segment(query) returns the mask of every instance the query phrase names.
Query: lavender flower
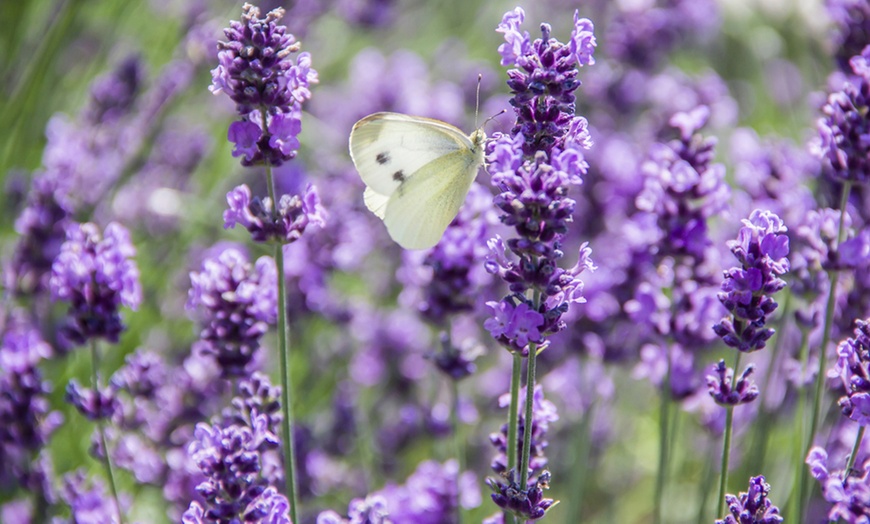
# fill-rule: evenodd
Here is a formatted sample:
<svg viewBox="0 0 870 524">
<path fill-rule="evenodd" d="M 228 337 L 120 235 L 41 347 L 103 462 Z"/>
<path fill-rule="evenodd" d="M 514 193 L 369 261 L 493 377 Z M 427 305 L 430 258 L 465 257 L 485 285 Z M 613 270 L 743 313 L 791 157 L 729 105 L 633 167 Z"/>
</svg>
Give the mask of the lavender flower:
<svg viewBox="0 0 870 524">
<path fill-rule="evenodd" d="M 433 461 L 427 461 L 420 464 L 413 474 L 409 476 L 403 485 L 388 484 L 385 488 L 372 494 L 370 498 L 380 497 L 385 502 L 384 506 L 388 513 L 390 521 L 397 523 L 412 522 L 422 524 L 456 524 L 457 508 L 461 505 L 466 508 L 476 507 L 480 502 L 480 496 L 474 475 L 467 472 L 460 474 L 458 464 L 454 459 L 441 464 Z M 356 522 L 368 522 L 360 519 Z"/>
<path fill-rule="evenodd" d="M 870 517 L 870 479 L 867 474 L 870 470 L 870 461 L 865 461 L 860 471 L 841 472 L 843 471 L 830 472 L 827 467 L 828 455 L 823 448 L 816 446 L 811 449 L 806 459 L 811 474 L 821 485 L 822 494 L 825 500 L 832 505 L 828 515 L 828 519 L 835 522 L 842 518 L 845 522 L 855 523 L 866 522 Z"/>
<path fill-rule="evenodd" d="M 777 303 L 770 296 L 785 287 L 786 283 L 778 276 L 787 272 L 790 266 L 787 257 L 789 251 L 788 237 L 784 234 L 787 229 L 777 215 L 767 211 L 755 210 L 743 224 L 736 241 L 729 241 L 729 247 L 742 266 L 726 270 L 719 299 L 731 313 L 731 318 L 725 318 L 712 328 L 722 338 L 727 345 L 743 352 L 752 352 L 763 348 L 775 331 L 765 327 L 766 317 L 776 309 Z"/>
<path fill-rule="evenodd" d="M 51 268 L 54 260 L 57 256 L 66 237 L 66 230 L 70 223 L 71 205 L 57 189 L 57 183 L 52 177 L 37 175 L 33 181 L 26 206 L 22 211 L 15 223 L 15 230 L 21 237 L 16 245 L 7 278 L 14 278 L 14 282 L 6 282 L 7 287 L 11 288 L 19 295 L 33 295 L 48 290 Z"/>
<path fill-rule="evenodd" d="M 393 522 L 389 517 L 389 513 L 387 509 L 387 502 L 382 495 L 371 495 L 363 499 L 353 499 L 348 506 L 348 519 L 344 518 L 334 511 L 330 510 L 322 512 L 318 515 L 316 524 L 392 524 Z"/>
<path fill-rule="evenodd" d="M 862 49 L 861 53 L 848 60 L 855 75 L 845 82 L 842 89 L 829 95 L 827 103 L 822 110 L 824 115 L 818 122 L 820 141 L 815 144 L 815 152 L 822 160 L 825 171 L 832 179 L 842 182 L 867 183 L 870 179 L 870 142 L 866 138 L 870 130 L 870 120 L 866 117 L 870 109 L 870 47 Z"/>
<path fill-rule="evenodd" d="M 311 56 L 307 53 L 299 54 L 294 64 L 290 54 L 298 52 L 300 45 L 292 34 L 287 33 L 286 27 L 277 23 L 283 16 L 285 10 L 278 8 L 269 12 L 264 19 L 259 19 L 260 9 L 245 3 L 241 22 L 232 20 L 224 32 L 229 41 L 219 42 L 219 66 L 212 71 L 213 82 L 210 90 L 215 94 L 225 92 L 236 104 L 236 109 L 243 119 L 230 125 L 228 137 L 236 146 L 232 155 L 243 156 L 242 165 L 266 164 L 276 166 L 295 157 L 298 144 L 297 137 L 301 130 L 300 104 L 311 97 L 309 86 L 317 81 L 317 72 L 311 68 Z"/>
<path fill-rule="evenodd" d="M 725 361 L 721 359 L 715 369 L 716 375 L 707 375 L 707 383 L 710 395 L 718 404 L 727 407 L 731 407 L 752 402 L 758 397 L 759 393 L 757 385 L 749 379 L 754 370 L 754 365 L 749 365 L 735 382 L 734 377 L 734 370 L 725 366 Z"/>
<path fill-rule="evenodd" d="M 847 394 L 840 399 L 839 404 L 844 415 L 863 426 L 870 424 L 870 321 L 862 320 L 855 321 L 854 337 L 842 341 L 837 349 L 838 359 L 833 369 L 829 372 L 829 376 L 838 376 L 841 380 Z"/>
<path fill-rule="evenodd" d="M 779 510 L 767 497 L 770 491 L 770 487 L 763 476 L 750 477 L 748 492 L 742 492 L 737 496 L 727 494 L 725 498 L 729 513 L 724 519 L 717 519 L 715 524 L 778 524 L 785 520 L 780 516 Z"/>
<path fill-rule="evenodd" d="M 90 420 L 111 419 L 117 412 L 121 408 L 115 395 L 115 389 L 111 387 L 103 388 L 98 393 L 92 388 L 85 389 L 79 384 L 77 380 L 71 379 L 66 389 L 65 400 L 71 404 L 83 415 Z"/>
<path fill-rule="evenodd" d="M 74 345 L 81 345 L 92 339 L 103 338 L 116 344 L 124 327 L 121 321 L 119 308 L 123 305 L 136 310 L 142 299 L 138 268 L 132 258 L 136 251 L 130 240 L 128 230 L 116 223 L 110 223 L 102 235 L 95 223 L 71 224 L 67 231 L 67 238 L 52 266 L 50 287 L 53 299 L 70 302 L 68 324 L 60 331 L 63 338 Z"/>
<path fill-rule="evenodd" d="M 51 435 L 64 419 L 59 412 L 51 411 L 47 396 L 51 391 L 50 384 L 42 379 L 38 366 L 39 362 L 51 354 L 51 347 L 43 341 L 38 331 L 17 314 L 10 317 L 4 327 L 0 341 L 0 462 L 3 466 L 0 470 L 0 487 L 17 484 L 35 493 L 44 492 L 44 480 L 49 472 L 45 471 L 41 460 L 36 460 L 36 456 L 46 445 Z"/>
<path fill-rule="evenodd" d="M 228 208 L 224 213 L 225 228 L 229 229 L 239 225 L 245 227 L 252 235 L 253 240 L 259 242 L 273 241 L 289 244 L 298 240 L 309 226 L 323 227 L 327 213 L 320 204 L 320 200 L 316 190 L 311 184 L 307 185 L 304 195 L 282 195 L 275 211 L 270 198 L 253 197 L 248 186 L 243 184 L 230 191 L 227 195 Z"/>
<path fill-rule="evenodd" d="M 512 513 L 522 519 L 529 520 L 537 520 L 545 516 L 547 510 L 554 505 L 554 500 L 544 497 L 543 491 L 549 488 L 550 475 L 549 471 L 545 471 L 539 476 L 529 482 L 525 489 L 520 489 L 512 471 L 504 483 L 493 479 L 488 479 L 488 483 L 493 491 L 492 499 L 499 507 Z"/>
<path fill-rule="evenodd" d="M 204 506 L 193 501 L 181 520 L 186 524 L 237 522 L 251 523 L 258 522 L 270 522 L 276 524 L 291 524 L 288 514 L 289 505 L 285 497 L 274 490 L 261 475 L 262 462 L 261 455 L 264 451 L 277 448 L 279 444 L 277 437 L 268 429 L 268 418 L 253 412 L 249 424 L 241 426 L 232 424 L 227 426 L 198 424 L 194 433 L 194 441 L 190 444 L 189 453 L 206 478 L 196 489 L 206 502 Z"/>
<path fill-rule="evenodd" d="M 641 167 L 645 177 L 644 187 L 636 200 L 637 209 L 655 215 L 661 237 L 651 240 L 649 244 L 658 258 L 673 256 L 690 256 L 698 263 L 705 261 L 707 249 L 710 245 L 707 222 L 709 218 L 722 211 L 729 197 L 729 188 L 724 181 L 725 169 L 723 164 L 712 164 L 716 143 L 716 138 L 706 138 L 698 133 L 708 120 L 711 111 L 705 106 L 700 106 L 689 112 L 678 113 L 671 117 L 669 124 L 680 131 L 680 139 L 664 144 L 655 144 L 649 158 Z"/>
<path fill-rule="evenodd" d="M 268 327 L 276 321 L 277 309 L 276 271 L 273 259 L 263 256 L 252 266 L 241 252 L 229 247 L 214 258 L 205 259 L 200 272 L 191 272 L 191 287 L 187 304 L 187 310 L 203 310 L 203 328 L 200 334 L 201 345 L 200 350 L 205 354 L 213 356 L 220 366 L 224 376 L 241 376 L 247 373 L 262 336 L 268 331 Z"/>
<path fill-rule="evenodd" d="M 862 0 L 829 0 L 824 3 L 827 10 L 835 25 L 833 33 L 833 37 L 835 48 L 835 58 L 840 69 L 847 72 L 850 70 L 850 59 L 854 56 L 860 54 L 870 40 L 870 6 Z"/>
<path fill-rule="evenodd" d="M 60 498 L 69 505 L 71 512 L 71 520 L 58 519 L 52 522 L 59 524 L 72 524 L 89 523 L 113 524 L 118 523 L 119 512 L 115 505 L 114 497 L 109 496 L 103 483 L 95 478 L 88 481 L 84 470 L 79 470 L 64 476 L 63 485 L 60 491 Z"/>
</svg>

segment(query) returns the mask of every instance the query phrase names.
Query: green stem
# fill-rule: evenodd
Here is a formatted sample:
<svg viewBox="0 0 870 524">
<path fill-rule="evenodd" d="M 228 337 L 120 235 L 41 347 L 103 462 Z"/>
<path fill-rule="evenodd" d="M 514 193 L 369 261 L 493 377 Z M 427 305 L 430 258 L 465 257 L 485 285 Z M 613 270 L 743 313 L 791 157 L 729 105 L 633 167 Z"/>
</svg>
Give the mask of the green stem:
<svg viewBox="0 0 870 524">
<path fill-rule="evenodd" d="M 583 500 L 586 487 L 586 479 L 590 470 L 589 465 L 592 440 L 592 430 L 596 404 L 592 403 L 583 415 L 576 433 L 576 440 L 573 447 L 574 457 L 571 470 L 569 506 L 569 515 L 580 515 L 583 508 Z"/>
<path fill-rule="evenodd" d="M 791 514 L 799 516 L 796 522 L 803 522 L 804 506 L 802 502 L 806 496 L 808 468 L 804 466 L 805 449 L 807 445 L 804 439 L 807 434 L 806 406 L 807 400 L 807 392 L 802 390 L 798 393 L 797 421 L 799 431 L 796 435 L 795 464 L 795 480 L 794 493 L 791 499 Z M 809 329 L 801 328 L 800 358 L 801 368 L 801 373 L 808 369 L 809 347 L 808 348 Z"/>
<path fill-rule="evenodd" d="M 508 473 L 512 471 L 516 472 L 517 465 L 518 449 L 518 408 L 520 384 L 522 369 L 522 357 L 517 353 L 513 353 L 512 372 L 510 392 L 511 397 L 510 402 L 508 428 Z"/>
<path fill-rule="evenodd" d="M 667 368 L 665 378 L 662 384 L 659 429 L 659 461 L 656 480 L 654 500 L 654 520 L 655 524 L 660 524 L 662 521 L 663 497 L 666 480 L 666 474 L 668 459 L 668 442 L 670 419 L 671 392 L 670 388 L 671 376 L 671 367 L 670 348 L 666 346 L 666 356 Z"/>
<path fill-rule="evenodd" d="M 859 451 L 862 442 L 866 427 L 867 426 L 860 426 L 850 455 L 848 459 L 847 464 L 845 471 L 845 477 L 851 475 L 853 467 L 856 461 L 857 455 Z"/>
<path fill-rule="evenodd" d="M 826 308 L 825 320 L 820 348 L 813 403 L 813 408 L 810 423 L 810 431 L 808 436 L 806 453 L 813 444 L 820 421 L 822 396 L 825 379 L 825 374 L 827 355 L 827 348 L 831 335 L 836 298 L 836 289 L 839 278 L 839 272 L 835 270 L 829 273 L 830 288 Z M 851 182 L 847 181 L 843 183 L 840 205 L 840 221 L 838 227 L 836 250 L 844 240 L 845 228 L 845 218 L 848 200 L 851 189 Z M 803 474 L 804 483 L 808 482 L 808 476 Z M 802 500 L 800 504 L 805 505 L 809 500 Z M 803 492 L 808 498 L 809 489 Z"/>
<path fill-rule="evenodd" d="M 853 467 L 862 442 L 865 430 L 865 426 L 860 426 L 851 452 L 848 459 L 843 479 L 843 484 L 845 485 L 847 479 L 852 473 L 852 469 Z M 835 524 L 838 519 L 830 519 L 828 524 Z"/>
<path fill-rule="evenodd" d="M 698 485 L 698 490 L 697 498 L 699 502 L 697 520 L 698 523 L 710 522 L 705 517 L 712 485 L 714 481 L 714 469 L 711 461 L 704 461 L 704 472 L 702 477 L 702 481 Z M 709 456 L 715 452 L 712 440 L 709 443 Z"/>
<path fill-rule="evenodd" d="M 509 409 L 507 454 L 508 464 L 508 474 L 512 474 L 517 472 L 518 442 L 518 416 L 519 408 L 518 403 L 522 369 L 522 357 L 517 353 L 512 353 L 513 358 L 512 363 L 512 371 L 510 391 L 511 396 Z M 504 512 L 504 522 L 507 524 L 509 521 L 517 524 L 517 517 L 506 510 Z"/>
<path fill-rule="evenodd" d="M 733 407 L 726 407 L 726 414 L 725 431 L 723 441 L 723 448 L 719 488 L 717 514 L 717 518 L 723 515 L 725 504 L 724 498 L 728 477 L 728 473 L 733 420 Z"/>
<path fill-rule="evenodd" d="M 117 511 L 119 524 L 124 524 L 123 513 L 121 506 L 110 457 L 102 418 L 97 418 L 97 424 L 103 452 L 102 462 L 105 469 L 111 492 Z M 90 345 L 92 365 L 92 384 L 95 398 L 99 404 L 100 395 L 98 375 L 98 368 L 99 364 L 97 343 L 96 339 L 92 339 Z"/>
<path fill-rule="evenodd" d="M 464 467 L 464 449 L 459 418 L 458 416 L 459 406 L 459 388 L 458 380 L 453 379 L 449 379 L 452 389 L 452 398 L 453 404 L 451 412 L 451 421 L 454 439 L 454 451 L 457 463 L 457 471 L 455 480 L 457 488 L 456 513 L 457 524 L 462 524 L 462 511 L 460 501 L 460 496 L 458 488 L 460 484 L 460 480 Z"/>
<path fill-rule="evenodd" d="M 286 284 L 285 280 L 283 244 L 277 244 L 275 248 L 275 256 L 278 279 L 278 338 L 282 385 L 282 416 L 283 448 L 285 460 L 285 494 L 290 504 L 290 514 L 292 522 L 298 522 L 297 513 L 298 498 L 296 485 L 297 480 L 294 451 L 295 447 L 292 426 L 293 422 L 291 404 L 291 377 L 289 367 L 289 348 L 286 306 Z M 272 202 L 274 214 L 277 205 L 271 166 L 267 170 L 267 178 L 270 198 Z"/>
<path fill-rule="evenodd" d="M 526 392 L 525 402 L 523 444 L 520 469 L 520 489 L 526 491 L 529 477 L 528 471 L 530 459 L 532 432 L 534 409 L 533 405 L 534 401 L 534 394 L 536 375 L 536 360 L 537 344 L 530 342 L 527 363 Z"/>
<path fill-rule="evenodd" d="M 761 408 L 765 413 L 754 425 L 753 452 L 748 462 L 758 471 L 765 471 L 766 454 L 771 430 L 776 413 L 767 412 L 762 402 Z M 769 362 L 765 375 L 762 391 L 768 391 L 778 361 L 778 356 L 782 349 L 783 334 L 787 328 L 791 307 L 791 293 L 786 293 L 782 308 L 782 314 L 780 323 L 778 327 Z"/>
</svg>

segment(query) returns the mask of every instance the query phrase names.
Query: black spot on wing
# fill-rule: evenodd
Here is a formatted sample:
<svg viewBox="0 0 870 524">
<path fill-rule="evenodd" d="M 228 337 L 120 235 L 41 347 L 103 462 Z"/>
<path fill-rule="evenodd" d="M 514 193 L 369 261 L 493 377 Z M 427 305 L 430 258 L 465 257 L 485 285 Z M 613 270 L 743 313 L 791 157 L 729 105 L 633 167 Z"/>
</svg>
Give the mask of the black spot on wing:
<svg viewBox="0 0 870 524">
<path fill-rule="evenodd" d="M 388 152 L 381 152 L 376 156 L 376 160 L 378 164 L 383 165 L 389 163 L 391 159 Z"/>
<path fill-rule="evenodd" d="M 392 176 L 393 180 L 397 181 L 398 182 L 404 182 L 406 178 L 402 170 L 400 170 L 395 172 Z"/>
</svg>

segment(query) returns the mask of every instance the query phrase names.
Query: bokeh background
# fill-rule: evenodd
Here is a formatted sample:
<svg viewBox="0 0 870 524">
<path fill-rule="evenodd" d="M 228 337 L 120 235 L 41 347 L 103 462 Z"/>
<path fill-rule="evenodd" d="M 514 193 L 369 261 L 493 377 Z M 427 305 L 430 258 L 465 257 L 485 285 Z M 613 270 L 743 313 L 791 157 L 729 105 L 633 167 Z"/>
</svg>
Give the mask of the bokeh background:
<svg viewBox="0 0 870 524">
<path fill-rule="evenodd" d="M 631 255 L 645 245 L 647 231 L 631 225 L 651 145 L 677 137 L 669 117 L 705 104 L 711 113 L 703 135 L 716 137 L 715 162 L 723 164 L 731 191 L 725 207 L 709 219 L 713 275 L 734 264 L 726 245 L 753 208 L 763 204 L 781 213 L 790 229 L 810 207 L 836 206 L 836 192 L 819 178 L 820 166 L 808 151 L 829 85 L 838 86 L 838 54 L 844 45 L 831 11 L 820 1 L 767 0 L 479 1 L 304 0 L 259 3 L 262 13 L 279 6 L 287 9 L 283 21 L 311 55 L 320 79 L 304 112 L 299 156 L 275 171 L 280 187 L 295 193 L 309 181 L 317 186 L 330 221 L 287 249 L 295 408 L 299 425 L 304 523 L 329 507 L 343 513 L 350 499 L 404 481 L 426 460 L 444 461 L 456 455 L 450 421 L 452 384 L 432 363 L 445 330 L 456 344 L 478 352 L 477 372 L 459 383 L 462 454 L 479 487 L 480 505 L 465 510 L 463 522 L 477 522 L 495 512 L 484 481 L 495 453 L 488 440 L 507 418 L 497 400 L 509 387 L 509 357 L 481 326 L 489 314 L 484 301 L 499 299 L 506 291 L 484 271 L 485 238 L 473 249 L 466 310 L 446 321 L 426 311 L 433 273 L 424 253 L 403 252 L 362 204 L 362 188 L 346 150 L 352 123 L 371 112 L 386 110 L 439 118 L 467 130 L 504 108 L 510 111 L 487 125 L 487 134 L 509 130 L 512 122 L 505 68 L 499 66 L 497 23 L 518 4 L 527 12 L 524 28 L 537 38 L 539 22 L 551 23 L 553 36 L 567 42 L 575 11 L 593 21 L 598 42 L 596 64 L 582 69 L 576 112 L 588 118 L 593 142 L 588 180 L 571 195 L 579 203 L 563 260 L 570 267 L 582 242 L 590 242 L 598 271 L 585 277 L 588 302 L 569 313 L 568 326 L 542 355 L 538 375 L 560 418 L 549 425 L 547 456 L 554 476 L 549 496 L 561 501 L 544 520 L 554 523 L 650 523 L 658 452 L 658 388 L 649 380 L 662 370 L 642 354 L 645 347 L 658 344 L 654 330 L 626 314 L 643 274 L 660 269 L 640 267 Z M 143 306 L 123 314 L 127 329 L 118 344 L 106 347 L 101 370 L 108 378 L 135 351 L 158 353 L 168 366 L 182 366 L 198 336 L 196 316 L 185 310 L 191 271 L 219 247 L 233 242 L 255 259 L 270 252 L 250 242 L 247 232 L 222 228 L 226 192 L 242 182 L 265 194 L 264 171 L 240 166 L 226 133 L 235 116 L 231 100 L 208 92 L 222 28 L 241 13 L 241 4 L 227 1 L 163 0 L 125 2 L 33 0 L 0 3 L 0 244 L 7 265 L 21 240 L 14 223 L 26 204 L 31 181 L 55 155 L 66 155 L 76 174 L 76 219 L 102 224 L 117 220 L 131 230 L 144 290 Z M 745 491 L 749 475 L 764 474 L 772 486 L 770 498 L 782 508 L 793 498 L 796 385 L 782 371 L 799 356 L 794 313 L 813 309 L 797 299 L 773 321 L 782 332 L 771 350 L 752 355 L 763 397 L 738 413 L 729 492 Z M 718 344 L 698 313 L 701 347 L 686 361 L 696 380 L 681 402 L 670 445 L 675 452 L 666 493 L 665 523 L 713 522 L 723 413 L 708 398 L 702 380 L 711 363 L 732 352 Z M 94 427 L 62 399 L 69 379 L 89 380 L 88 352 L 76 350 L 44 360 L 39 366 L 53 389 L 47 400 L 65 418 L 46 444 L 56 478 L 79 467 L 98 477 L 101 465 L 87 454 Z M 157 454 L 156 474 L 146 481 L 121 466 L 119 485 L 133 499 L 130 521 L 169 522 L 189 501 L 166 500 L 167 469 L 173 457 Z M 132 87 L 112 124 L 89 125 L 88 112 L 101 81 L 118 74 Z M 45 339 L 54 345 L 63 307 L 37 298 L 15 297 L 6 278 L 2 308 L 21 307 L 38 319 Z M 461 217 L 484 224 L 481 239 L 500 232 L 488 175 L 482 171 Z M 255 366 L 278 381 L 274 332 L 265 338 Z M 219 413 L 230 398 L 226 388 L 195 409 L 202 422 Z M 0 505 L 26 496 L 14 486 L 0 486 Z M 851 319 L 842 318 L 838 335 L 847 334 Z M 66 514 L 60 502 L 50 511 Z"/>
</svg>

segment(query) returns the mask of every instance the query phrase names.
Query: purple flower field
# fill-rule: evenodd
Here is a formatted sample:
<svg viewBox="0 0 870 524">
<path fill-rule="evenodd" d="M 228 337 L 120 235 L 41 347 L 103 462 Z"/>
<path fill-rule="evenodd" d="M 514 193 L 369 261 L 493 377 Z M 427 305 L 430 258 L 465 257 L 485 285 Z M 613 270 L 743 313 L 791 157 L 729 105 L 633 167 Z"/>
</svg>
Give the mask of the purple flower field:
<svg viewBox="0 0 870 524">
<path fill-rule="evenodd" d="M 0 179 L 4 188 L 0 221 L 0 524 L 494 524 L 551 523 L 708 524 L 870 523 L 870 293 L 870 0 L 665 0 L 511 3 L 479 1 L 307 0 L 253 4 L 191 0 L 100 2 L 35 0 L 1 5 Z"/>
</svg>

